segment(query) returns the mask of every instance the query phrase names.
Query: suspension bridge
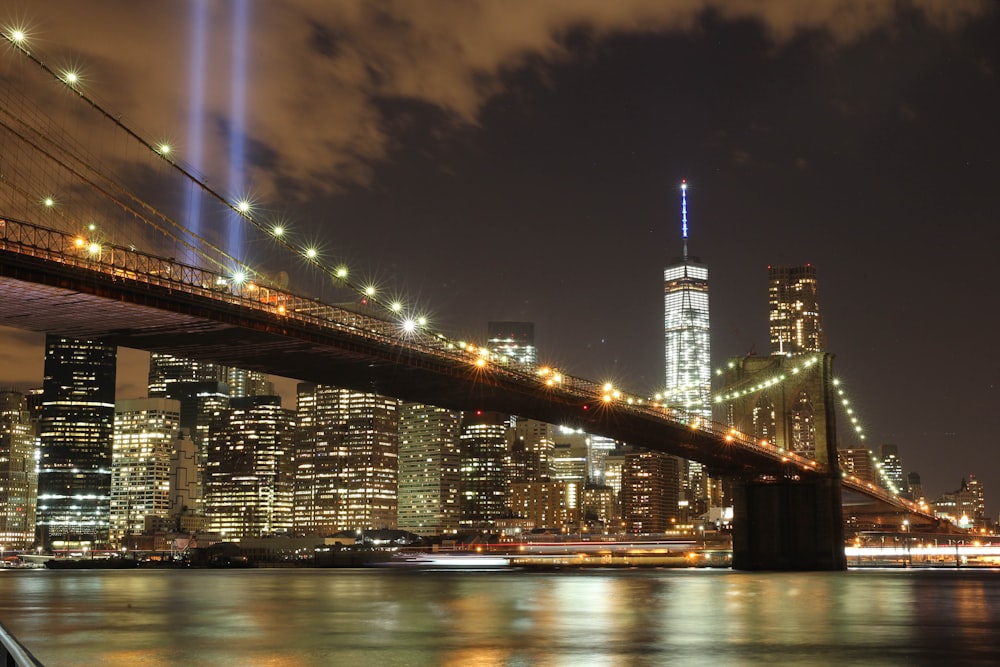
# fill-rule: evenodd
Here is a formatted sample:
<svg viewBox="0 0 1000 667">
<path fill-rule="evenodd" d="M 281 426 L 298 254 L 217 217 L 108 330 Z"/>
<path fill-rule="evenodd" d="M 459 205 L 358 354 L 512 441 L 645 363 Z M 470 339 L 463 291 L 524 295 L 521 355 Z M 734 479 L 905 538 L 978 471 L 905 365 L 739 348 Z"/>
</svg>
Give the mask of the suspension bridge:
<svg viewBox="0 0 1000 667">
<path fill-rule="evenodd" d="M 316 247 L 294 237 L 279 219 L 264 220 L 250 199 L 226 196 L 177 158 L 169 145 L 148 139 L 85 92 L 74 72 L 53 68 L 29 49 L 24 33 L 5 32 L 11 55 L 29 63 L 0 90 L 0 317 L 9 326 L 202 360 L 464 410 L 487 409 L 560 424 L 703 463 L 712 475 L 734 477 L 750 484 L 744 504 L 758 506 L 742 519 L 749 543 L 772 501 L 753 501 L 761 489 L 781 489 L 782 498 L 808 498 L 830 526 L 840 522 L 840 502 L 913 525 L 939 523 L 932 515 L 874 483 L 841 474 L 837 466 L 835 419 L 832 402 L 827 400 L 830 426 L 813 454 L 804 455 L 722 424 L 689 415 L 665 398 L 650 397 L 547 367 L 523 364 L 473 342 L 459 340 L 432 329 L 417 309 L 373 282 L 354 278 L 345 261 L 327 261 Z M 240 223 L 253 235 L 244 246 L 261 248 L 260 263 L 273 266 L 280 255 L 294 258 L 295 275 L 255 268 L 255 262 L 223 250 L 222 228 Z M 829 529 L 803 549 L 821 551 L 820 567 L 843 567 L 842 531 Z M 803 359 L 803 370 L 815 374 L 824 392 L 833 391 L 830 355 Z M 200 220 L 197 231 L 187 224 L 194 210 Z M 59 86 L 25 85 L 33 77 Z M 801 522 L 816 522 L 813 513 Z"/>
</svg>

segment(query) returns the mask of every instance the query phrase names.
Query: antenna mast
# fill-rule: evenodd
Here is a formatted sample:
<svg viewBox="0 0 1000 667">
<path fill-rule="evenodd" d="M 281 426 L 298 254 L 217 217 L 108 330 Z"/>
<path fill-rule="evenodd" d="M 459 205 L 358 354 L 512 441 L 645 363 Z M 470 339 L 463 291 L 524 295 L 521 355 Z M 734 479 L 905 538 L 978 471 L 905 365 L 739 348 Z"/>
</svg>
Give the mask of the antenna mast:
<svg viewBox="0 0 1000 667">
<path fill-rule="evenodd" d="M 688 235 L 687 206 L 686 194 L 687 186 L 686 179 L 682 179 L 681 187 L 682 195 L 682 228 L 683 250 L 683 256 L 686 261 L 688 255 L 688 249 L 687 245 Z"/>
</svg>

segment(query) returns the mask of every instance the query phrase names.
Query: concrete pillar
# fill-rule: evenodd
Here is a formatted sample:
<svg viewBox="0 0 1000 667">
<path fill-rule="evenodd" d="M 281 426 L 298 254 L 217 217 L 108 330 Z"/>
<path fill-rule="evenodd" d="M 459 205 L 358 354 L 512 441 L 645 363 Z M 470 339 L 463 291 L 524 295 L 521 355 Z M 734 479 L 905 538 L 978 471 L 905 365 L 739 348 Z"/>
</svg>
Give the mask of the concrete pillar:
<svg viewBox="0 0 1000 667">
<path fill-rule="evenodd" d="M 741 481 L 734 482 L 733 568 L 743 570 L 846 570 L 840 479 L 825 477 L 807 480 Z"/>
</svg>

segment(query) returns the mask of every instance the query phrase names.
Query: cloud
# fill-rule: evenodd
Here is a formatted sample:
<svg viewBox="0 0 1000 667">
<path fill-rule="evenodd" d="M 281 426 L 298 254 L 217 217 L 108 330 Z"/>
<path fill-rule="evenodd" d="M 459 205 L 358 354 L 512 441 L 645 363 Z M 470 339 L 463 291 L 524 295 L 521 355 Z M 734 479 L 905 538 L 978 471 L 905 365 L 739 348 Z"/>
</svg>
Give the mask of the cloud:
<svg viewBox="0 0 1000 667">
<path fill-rule="evenodd" d="M 368 2 L 317 0 L 248 2 L 250 34 L 246 106 L 247 144 L 267 154 L 268 160 L 248 160 L 247 189 L 271 199 L 284 184 L 294 183 L 299 191 L 283 192 L 287 197 L 335 191 L 349 184 L 370 184 L 374 165 L 391 157 L 390 119 L 384 118 L 385 100 L 407 99 L 437 108 L 447 122 L 474 126 L 485 102 L 504 90 L 504 74 L 525 66 L 542 66 L 572 58 L 564 37 L 580 29 L 599 39 L 615 34 L 692 32 L 708 12 L 724 20 L 757 22 L 776 46 L 805 31 L 826 31 L 838 44 L 855 40 L 894 21 L 900 4 L 881 0 L 725 0 L 385 0 Z M 58 63 L 80 63 L 88 74 L 88 90 L 148 137 L 170 136 L 178 143 L 180 156 L 193 153 L 185 143 L 186 131 L 199 115 L 206 128 L 201 169 L 215 185 L 227 182 L 229 120 L 234 79 L 231 52 L 235 3 L 205 2 L 209 12 L 204 70 L 206 85 L 203 109 L 189 110 L 194 3 L 47 0 L 43 9 L 35 2 L 20 11 L 39 32 L 35 45 Z M 977 0 L 911 0 L 907 5 L 944 30 L 987 10 L 988 3 Z"/>
</svg>

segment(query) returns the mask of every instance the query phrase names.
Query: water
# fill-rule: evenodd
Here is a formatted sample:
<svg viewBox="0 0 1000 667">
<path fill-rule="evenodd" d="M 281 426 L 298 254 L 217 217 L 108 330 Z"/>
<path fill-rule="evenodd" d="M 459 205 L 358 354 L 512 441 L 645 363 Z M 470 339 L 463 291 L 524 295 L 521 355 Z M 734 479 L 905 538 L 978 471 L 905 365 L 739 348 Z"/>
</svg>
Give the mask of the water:
<svg viewBox="0 0 1000 667">
<path fill-rule="evenodd" d="M 0 619 L 48 667 L 98 665 L 102 667 L 164 665 L 308 666 L 313 665 L 515 665 L 846 665 L 995 664 L 1000 658 L 1000 572 L 981 570 L 870 570 L 841 573 L 743 573 L 720 570 L 596 570 L 546 573 L 355 570 L 260 570 L 0 571 Z"/>
</svg>

